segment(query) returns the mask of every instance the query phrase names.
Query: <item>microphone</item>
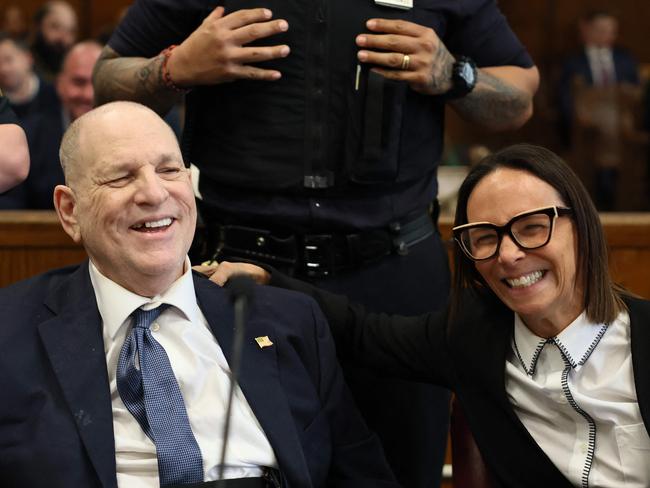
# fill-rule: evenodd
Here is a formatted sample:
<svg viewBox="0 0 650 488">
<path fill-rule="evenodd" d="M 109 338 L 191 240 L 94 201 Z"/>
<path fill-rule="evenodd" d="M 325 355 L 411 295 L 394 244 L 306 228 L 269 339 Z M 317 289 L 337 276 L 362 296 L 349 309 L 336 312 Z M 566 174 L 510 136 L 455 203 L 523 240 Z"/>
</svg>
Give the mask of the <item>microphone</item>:
<svg viewBox="0 0 650 488">
<path fill-rule="evenodd" d="M 223 474 L 225 466 L 225 460 L 229 435 L 232 405 L 235 388 L 238 382 L 244 338 L 245 320 L 248 306 L 253 294 L 253 289 L 256 283 L 248 275 L 242 274 L 232 276 L 228 281 L 227 286 L 230 292 L 230 297 L 234 307 L 234 324 L 235 328 L 234 333 L 230 366 L 231 372 L 231 381 L 228 398 L 226 413 L 223 428 L 223 442 L 219 467 L 218 479 L 223 479 Z"/>
</svg>

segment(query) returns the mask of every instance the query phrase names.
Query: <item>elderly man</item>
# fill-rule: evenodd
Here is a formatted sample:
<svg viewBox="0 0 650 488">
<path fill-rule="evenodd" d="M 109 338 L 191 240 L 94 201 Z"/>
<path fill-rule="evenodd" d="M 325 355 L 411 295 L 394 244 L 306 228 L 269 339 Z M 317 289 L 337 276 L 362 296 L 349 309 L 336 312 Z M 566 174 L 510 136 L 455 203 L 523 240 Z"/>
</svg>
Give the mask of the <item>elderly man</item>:
<svg viewBox="0 0 650 488">
<path fill-rule="evenodd" d="M 91 260 L 75 267 L 54 271 L 1 290 L 0 311 L 5 319 L 0 330 L 0 392 L 0 486 L 54 487 L 143 487 L 170 486 L 216 480 L 220 466 L 221 436 L 230 379 L 229 363 L 233 338 L 232 315 L 226 291 L 191 273 L 187 253 L 195 230 L 196 210 L 189 172 L 184 166 L 177 141 L 169 127 L 150 109 L 130 102 L 116 102 L 87 113 L 72 124 L 62 141 L 61 158 L 67 184 L 55 187 L 55 207 L 65 231 L 84 246 Z M 375 437 L 369 434 L 351 400 L 334 357 L 334 349 L 326 324 L 314 303 L 302 295 L 271 289 L 255 288 L 244 343 L 240 385 L 235 392 L 230 447 L 224 466 L 224 478 L 250 478 L 227 485 L 235 487 L 279 486 L 294 487 L 396 487 Z"/>
</svg>

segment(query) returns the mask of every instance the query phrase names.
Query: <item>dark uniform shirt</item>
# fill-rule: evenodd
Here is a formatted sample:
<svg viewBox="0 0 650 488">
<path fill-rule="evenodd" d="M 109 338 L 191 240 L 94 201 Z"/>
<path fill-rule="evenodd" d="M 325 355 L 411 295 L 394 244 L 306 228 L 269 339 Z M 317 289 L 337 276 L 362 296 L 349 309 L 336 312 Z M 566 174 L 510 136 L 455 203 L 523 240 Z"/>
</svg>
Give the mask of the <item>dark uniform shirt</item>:
<svg viewBox="0 0 650 488">
<path fill-rule="evenodd" d="M 479 66 L 516 65 L 529 68 L 533 63 L 492 0 L 415 0 L 413 9 L 407 11 L 376 5 L 373 0 L 307 0 L 287 2 L 236 0 L 220 2 L 199 1 L 143 0 L 135 3 L 108 44 L 122 56 L 154 56 L 167 46 L 182 42 L 217 5 L 224 5 L 227 12 L 262 6 L 272 8 L 275 18 L 285 18 L 290 26 L 289 31 L 257 42 L 264 45 L 289 44 L 292 53 L 286 58 L 265 62 L 260 66 L 281 70 L 283 79 L 273 82 L 244 80 L 196 89 L 189 94 L 184 150 L 186 157 L 201 170 L 200 190 L 208 206 L 219 209 L 225 221 L 231 214 L 239 222 L 248 218 L 313 230 L 358 229 L 380 227 L 422 214 L 437 193 L 436 169 L 442 146 L 444 104 L 439 98 L 421 95 L 409 89 L 405 83 L 388 81 L 357 64 L 355 39 L 369 18 L 401 18 L 433 28 L 452 53 L 472 57 Z"/>
<path fill-rule="evenodd" d="M 17 118 L 14 113 L 11 109 L 9 104 L 8 99 L 1 95 L 0 96 L 0 124 L 18 124 Z"/>
</svg>

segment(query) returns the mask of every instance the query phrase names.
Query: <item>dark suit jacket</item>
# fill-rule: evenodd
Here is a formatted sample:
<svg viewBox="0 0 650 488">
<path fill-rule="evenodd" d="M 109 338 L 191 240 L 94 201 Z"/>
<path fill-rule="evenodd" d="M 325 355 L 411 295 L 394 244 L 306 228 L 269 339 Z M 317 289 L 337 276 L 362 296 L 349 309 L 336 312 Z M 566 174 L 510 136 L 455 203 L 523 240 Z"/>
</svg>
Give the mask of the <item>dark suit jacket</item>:
<svg viewBox="0 0 650 488">
<path fill-rule="evenodd" d="M 111 404 L 100 317 L 86 264 L 54 271 L 2 289 L 0 296 L 0 487 L 116 487 L 116 472 Z M 376 438 L 369 433 L 353 404 L 335 359 L 335 353 L 328 327 L 314 302 L 297 293 L 256 286 L 248 319 L 241 369 L 241 387 L 274 450 L 287 485 L 292 488 L 335 486 L 340 487 L 396 487 Z M 227 292 L 202 277 L 194 277 L 198 302 L 227 358 L 231 351 L 233 319 Z M 253 339 L 268 335 L 274 346 L 261 349 Z"/>
<path fill-rule="evenodd" d="M 589 86 L 593 85 L 593 79 L 586 51 L 582 50 L 577 54 L 567 59 L 563 64 L 560 78 L 558 94 L 558 103 L 560 115 L 560 128 L 563 141 L 568 145 L 570 141 L 574 107 L 572 91 L 574 79 L 579 78 L 583 80 L 585 84 Z M 612 51 L 617 83 L 624 83 L 639 84 L 638 61 L 626 50 L 615 46 Z"/>
<path fill-rule="evenodd" d="M 316 298 L 329 321 L 340 357 L 354 358 L 366 365 L 389 375 L 435 383 L 452 389 L 461 403 L 482 456 L 495 475 L 497 485 L 506 488 L 568 488 L 572 486 L 540 448 L 513 411 L 505 390 L 505 365 L 514 326 L 513 312 L 491 295 L 469 298 L 464 308 L 449 327 L 446 312 L 415 317 L 405 317 L 366 313 L 362 307 L 350 304 L 346 298 L 316 289 L 307 284 L 273 273 L 272 284 L 306 292 Z M 639 404 L 646 429 L 650 422 L 650 301 L 629 299 L 628 303 L 631 320 L 632 354 L 634 376 Z"/>
</svg>

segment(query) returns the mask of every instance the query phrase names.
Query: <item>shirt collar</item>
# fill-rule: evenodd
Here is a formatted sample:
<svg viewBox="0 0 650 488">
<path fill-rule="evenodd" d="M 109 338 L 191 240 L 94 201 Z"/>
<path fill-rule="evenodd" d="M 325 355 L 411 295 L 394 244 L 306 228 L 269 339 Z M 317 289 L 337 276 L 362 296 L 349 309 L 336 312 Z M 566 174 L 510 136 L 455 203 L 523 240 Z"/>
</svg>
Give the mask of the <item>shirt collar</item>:
<svg viewBox="0 0 650 488">
<path fill-rule="evenodd" d="M 91 261 L 89 267 L 89 273 L 94 290 L 99 311 L 102 318 L 104 330 L 111 338 L 115 338 L 117 332 L 134 310 L 143 306 L 147 309 L 154 308 L 163 303 L 171 305 L 181 311 L 190 322 L 199 323 L 200 316 L 197 303 L 189 258 L 186 258 L 184 267 L 185 271 L 166 291 L 153 297 L 144 297 L 136 294 L 124 288 L 103 275 Z"/>
<path fill-rule="evenodd" d="M 546 344 L 553 343 L 557 345 L 566 361 L 575 369 L 586 362 L 607 329 L 607 324 L 595 324 L 588 319 L 584 310 L 575 320 L 555 337 L 547 339 L 536 336 L 524 323 L 519 315 L 515 313 L 515 322 L 513 340 L 513 348 L 525 372 L 530 376 L 534 375 L 536 365 L 540 354 Z"/>
</svg>

